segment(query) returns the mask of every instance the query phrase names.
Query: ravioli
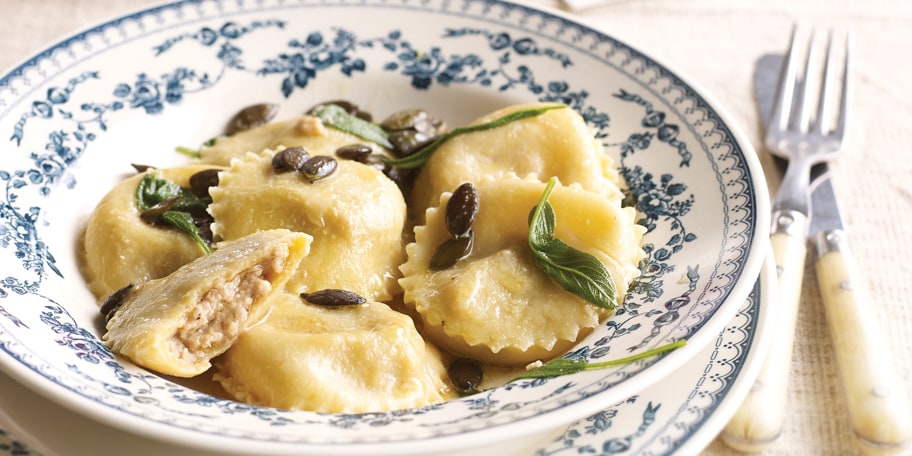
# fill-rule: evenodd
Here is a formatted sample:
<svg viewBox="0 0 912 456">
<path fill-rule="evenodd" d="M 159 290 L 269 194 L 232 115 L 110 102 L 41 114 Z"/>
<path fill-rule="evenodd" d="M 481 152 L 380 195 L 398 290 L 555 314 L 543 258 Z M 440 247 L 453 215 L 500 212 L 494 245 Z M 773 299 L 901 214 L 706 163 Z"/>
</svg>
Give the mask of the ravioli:
<svg viewBox="0 0 912 456">
<path fill-rule="evenodd" d="M 258 232 L 232 242 L 220 243 L 214 251 L 183 266 L 168 276 L 136 285 L 126 291 L 121 303 L 107 323 L 103 340 L 112 350 L 129 358 L 139 365 L 166 375 L 190 377 L 204 373 L 210 366 L 210 360 L 229 348 L 249 323 L 262 318 L 268 310 L 260 304 L 284 285 L 308 251 L 311 239 L 309 235 L 283 230 L 268 230 Z"/>
<path fill-rule="evenodd" d="M 425 210 L 435 205 L 442 192 L 451 191 L 463 182 L 476 180 L 483 176 L 510 173 L 525 177 L 531 175 L 542 181 L 555 177 L 566 185 L 575 183 L 608 199 L 620 201 L 623 197 L 616 184 L 619 179 L 613 160 L 607 156 L 582 117 L 571 108 L 549 110 L 537 116 L 519 120 L 494 128 L 456 136 L 443 143 L 423 166 L 416 179 L 410 201 L 410 213 L 419 224 Z M 510 106 L 490 113 L 474 121 L 469 125 L 476 125 L 492 121 L 510 113 L 551 104 L 545 103 Z"/>
<path fill-rule="evenodd" d="M 307 115 L 269 123 L 231 135 L 215 138 L 213 144 L 200 148 L 200 160 L 204 163 L 223 166 L 229 166 L 232 159 L 242 159 L 249 152 L 259 152 L 265 149 L 275 150 L 281 146 L 288 147 L 303 146 L 314 154 L 332 155 L 340 147 L 357 143 L 371 147 L 374 153 L 389 154 L 386 150 L 375 144 L 367 142 L 353 135 L 337 129 L 325 126 L 319 118 Z"/>
<path fill-rule="evenodd" d="M 385 411 L 424 406 L 441 402 L 454 397 L 452 389 L 445 380 L 446 372 L 438 353 L 422 339 L 410 318 L 378 302 L 342 307 L 326 307 L 306 303 L 297 294 L 281 293 L 270 299 L 271 313 L 266 320 L 244 332 L 237 341 L 216 363 L 218 370 L 213 376 L 237 401 L 278 408 L 333 413 L 357 413 Z"/>
<path fill-rule="evenodd" d="M 332 288 L 349 290 L 372 300 L 388 300 L 398 291 L 398 267 L 404 259 L 402 239 L 406 215 L 405 201 L 397 185 L 373 167 L 348 160 L 339 160 L 337 170 L 327 178 L 311 183 L 296 172 L 277 173 L 272 167 L 273 152 L 268 150 L 258 154 L 247 154 L 243 160 L 235 160 L 229 170 L 221 173 L 219 186 L 209 190 L 213 200 L 209 210 L 215 221 L 211 227 L 216 238 L 232 240 L 263 229 L 282 228 L 309 233 L 314 239 L 306 267 L 301 267 L 287 285 L 291 292 Z"/>
<path fill-rule="evenodd" d="M 546 185 L 534 178 L 520 179 L 514 175 L 498 178 L 485 178 L 474 184 L 481 204 L 473 224 L 474 248 L 469 256 L 442 270 L 431 270 L 428 265 L 436 249 L 449 235 L 446 228 L 445 209 L 452 193 L 444 192 L 436 207 L 427 212 L 426 224 L 415 229 L 415 241 L 407 246 L 408 261 L 401 266 L 405 304 L 414 309 L 424 323 L 423 332 L 431 340 L 452 353 L 496 365 L 524 365 L 534 361 L 553 357 L 570 348 L 579 338 L 609 316 L 610 311 L 595 306 L 562 288 L 535 264 L 528 243 L 528 219 L 530 211 L 538 202 Z M 639 245 L 645 228 L 635 224 L 635 211 L 576 185 L 569 186 L 556 185 L 549 199 L 556 215 L 555 237 L 578 249 L 596 256 L 611 273 L 620 304 L 630 283 L 639 273 L 638 262 L 644 255 Z"/>
<path fill-rule="evenodd" d="M 141 219 L 135 198 L 137 186 L 146 173 L 141 173 L 124 180 L 111 189 L 99 203 L 88 220 L 82 242 L 82 268 L 89 288 L 96 297 L 100 299 L 131 283 L 138 283 L 166 276 L 181 266 L 204 254 L 203 250 L 186 234 L 176 229 L 149 224 Z M 165 178 L 183 187 L 189 187 L 189 178 L 197 172 L 213 168 L 213 166 L 189 165 L 173 168 L 157 170 Z"/>
</svg>

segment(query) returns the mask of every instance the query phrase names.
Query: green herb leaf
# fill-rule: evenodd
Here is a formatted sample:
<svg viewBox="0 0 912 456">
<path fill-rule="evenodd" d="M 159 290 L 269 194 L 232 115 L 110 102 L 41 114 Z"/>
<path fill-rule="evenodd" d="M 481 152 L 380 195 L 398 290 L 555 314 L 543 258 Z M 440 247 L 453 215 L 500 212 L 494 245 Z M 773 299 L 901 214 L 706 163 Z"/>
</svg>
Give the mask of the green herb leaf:
<svg viewBox="0 0 912 456">
<path fill-rule="evenodd" d="M 137 187 L 135 196 L 137 208 L 141 214 L 165 201 L 173 201 L 164 213 L 157 217 L 156 221 L 160 221 L 174 226 L 191 236 L 207 254 L 211 252 L 209 245 L 202 237 L 199 229 L 193 219 L 192 212 L 204 211 L 210 202 L 211 198 L 199 198 L 188 189 L 184 189 L 175 183 L 162 177 L 158 170 L 144 175 Z"/>
<path fill-rule="evenodd" d="M 179 146 L 175 148 L 177 152 L 192 158 L 201 158 L 202 154 L 200 150 L 194 150 L 183 146 Z"/>
<path fill-rule="evenodd" d="M 540 115 L 550 110 L 566 108 L 566 105 L 558 104 L 560 105 L 552 105 L 515 111 L 489 122 L 480 124 L 457 128 L 450 131 L 416 152 L 407 156 L 396 159 L 388 159 L 384 160 L 385 164 L 405 169 L 416 168 L 422 166 L 441 145 L 454 137 L 465 134 L 480 131 L 496 128 L 519 120 Z"/>
<path fill-rule="evenodd" d="M 137 187 L 135 196 L 137 206 L 141 213 L 164 201 L 180 196 L 181 192 L 180 186 L 166 179 L 162 178 L 159 170 L 145 174 Z"/>
<path fill-rule="evenodd" d="M 192 213 L 201 213 L 205 211 L 212 202 L 212 198 L 208 196 L 200 197 L 194 194 L 192 190 L 185 188 L 181 188 L 180 198 L 172 208 L 172 210 Z"/>
<path fill-rule="evenodd" d="M 617 291 L 609 271 L 595 256 L 576 249 L 562 241 L 553 237 L 556 221 L 553 209 L 548 202 L 548 198 L 557 180 L 552 178 L 548 183 L 539 202 L 533 209 L 530 216 L 528 241 L 536 264 L 553 280 L 560 284 L 564 289 L 580 297 L 601 308 L 612 309 L 616 306 Z"/>
<path fill-rule="evenodd" d="M 392 149 L 393 145 L 389 142 L 387 133 L 380 126 L 357 117 L 349 113 L 343 108 L 334 104 L 323 104 L 311 109 L 310 114 L 321 119 L 324 124 L 342 131 L 349 133 L 362 139 L 376 143 L 388 149 Z"/>
<path fill-rule="evenodd" d="M 198 228 L 194 222 L 191 214 L 181 211 L 170 210 L 162 215 L 162 220 L 174 226 L 188 234 L 199 244 L 206 254 L 211 253 L 211 250 L 208 244 L 202 237 Z"/>
<path fill-rule="evenodd" d="M 583 359 L 574 359 L 560 358 L 554 359 L 538 367 L 519 375 L 516 379 L 558 377 L 556 376 L 566 375 L 588 370 L 595 370 L 619 366 L 641 360 L 656 355 L 671 351 L 687 344 L 683 339 L 639 354 L 615 360 L 601 362 L 591 363 Z"/>
</svg>

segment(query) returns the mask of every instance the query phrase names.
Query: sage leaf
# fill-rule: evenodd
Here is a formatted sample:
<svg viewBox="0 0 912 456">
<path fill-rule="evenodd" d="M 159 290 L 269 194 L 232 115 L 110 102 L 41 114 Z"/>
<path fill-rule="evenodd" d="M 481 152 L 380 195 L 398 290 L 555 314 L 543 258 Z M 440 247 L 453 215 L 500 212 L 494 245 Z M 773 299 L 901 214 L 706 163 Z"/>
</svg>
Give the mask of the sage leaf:
<svg viewBox="0 0 912 456">
<path fill-rule="evenodd" d="M 192 149 L 188 147 L 182 146 L 176 146 L 175 151 L 188 157 L 197 159 L 202 157 L 202 152 L 198 149 Z"/>
<path fill-rule="evenodd" d="M 192 213 L 198 213 L 205 212 L 212 200 L 210 196 L 198 197 L 191 189 L 181 188 L 180 197 L 176 203 L 172 208 L 172 210 Z"/>
<path fill-rule="evenodd" d="M 168 180 L 161 177 L 160 172 L 154 171 L 144 175 L 137 187 L 135 196 L 136 204 L 140 211 L 143 212 L 163 202 L 180 196 L 181 192 L 180 186 Z"/>
<path fill-rule="evenodd" d="M 378 125 L 364 120 L 347 112 L 345 109 L 335 104 L 323 104 L 317 106 L 310 111 L 310 114 L 320 119 L 324 124 L 334 128 L 351 134 L 360 138 L 377 144 L 387 149 L 393 149 L 394 146 L 389 141 L 387 132 Z"/>
<path fill-rule="evenodd" d="M 192 213 L 204 212 L 211 201 L 210 197 L 199 198 L 190 189 L 186 189 L 169 180 L 162 177 L 158 170 L 144 175 L 137 187 L 135 195 L 135 203 L 145 221 L 152 223 L 163 223 L 171 225 L 191 236 L 207 254 L 211 252 L 208 242 L 203 238 L 200 230 L 194 221 Z"/>
<path fill-rule="evenodd" d="M 207 254 L 211 253 L 211 249 L 206 241 L 202 237 L 198 228 L 194 222 L 192 217 L 189 213 L 181 211 L 176 211 L 172 210 L 167 212 L 162 215 L 161 219 L 183 231 L 192 237 L 203 250 Z"/>
<path fill-rule="evenodd" d="M 416 168 L 422 166 L 441 145 L 454 137 L 465 134 L 496 128 L 526 118 L 538 116 L 550 110 L 566 108 L 568 106 L 561 104 L 556 104 L 541 107 L 524 109 L 512 112 L 489 122 L 479 124 L 456 128 L 448 132 L 421 149 L 414 153 L 404 157 L 396 159 L 385 159 L 384 163 L 388 165 L 406 169 Z"/>
<path fill-rule="evenodd" d="M 616 306 L 617 291 L 609 271 L 595 256 L 577 249 L 554 237 L 556 218 L 548 198 L 556 182 L 556 178 L 551 178 L 548 183 L 539 202 L 532 210 L 529 220 L 529 229 L 528 242 L 537 265 L 553 280 L 559 284 L 566 290 L 601 308 L 612 309 Z"/>
<path fill-rule="evenodd" d="M 557 358 L 547 362 L 541 366 L 522 373 L 516 379 L 556 377 L 575 373 L 583 371 L 596 370 L 624 365 L 667 352 L 671 351 L 686 345 L 686 341 L 680 340 L 631 356 L 614 360 L 592 363 L 580 358 L 571 359 L 565 358 Z"/>
</svg>

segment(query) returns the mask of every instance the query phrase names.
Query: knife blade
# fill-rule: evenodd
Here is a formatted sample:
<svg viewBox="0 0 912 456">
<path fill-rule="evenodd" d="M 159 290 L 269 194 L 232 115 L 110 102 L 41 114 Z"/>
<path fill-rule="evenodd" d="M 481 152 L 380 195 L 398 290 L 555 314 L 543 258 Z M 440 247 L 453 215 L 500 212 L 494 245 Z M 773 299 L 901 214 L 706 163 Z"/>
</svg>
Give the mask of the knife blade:
<svg viewBox="0 0 912 456">
<path fill-rule="evenodd" d="M 874 317 L 865 307 L 866 300 L 857 279 L 860 275 L 848 248 L 843 222 L 833 188 L 831 173 L 826 163 L 820 163 L 811 169 L 809 241 L 814 245 L 817 254 L 814 260 L 828 324 L 853 429 L 866 451 L 887 454 L 908 450 L 912 444 L 912 418 L 905 389 L 893 367 L 887 345 L 875 327 Z M 777 319 L 781 332 L 773 341 L 758 378 L 745 400 L 721 434 L 726 443 L 738 450 L 756 452 L 768 448 L 780 436 L 786 406 L 788 375 L 790 367 L 797 308 L 789 309 Z M 755 93 L 762 120 L 768 119 L 783 56 L 767 55 L 760 58 L 755 69 Z M 800 278 L 795 286 L 795 279 L 780 276 L 780 285 L 786 283 L 787 292 L 800 293 Z M 802 260 L 804 248 L 800 248 Z"/>
<path fill-rule="evenodd" d="M 896 371 L 889 345 L 880 331 L 856 263 L 848 244 L 848 239 L 832 183 L 831 173 L 825 172 L 812 186 L 810 203 L 811 215 L 809 238 L 816 251 L 815 267 L 831 340 L 851 426 L 864 452 L 876 451 L 881 454 L 898 453 L 912 449 L 912 410 L 906 389 Z"/>
</svg>

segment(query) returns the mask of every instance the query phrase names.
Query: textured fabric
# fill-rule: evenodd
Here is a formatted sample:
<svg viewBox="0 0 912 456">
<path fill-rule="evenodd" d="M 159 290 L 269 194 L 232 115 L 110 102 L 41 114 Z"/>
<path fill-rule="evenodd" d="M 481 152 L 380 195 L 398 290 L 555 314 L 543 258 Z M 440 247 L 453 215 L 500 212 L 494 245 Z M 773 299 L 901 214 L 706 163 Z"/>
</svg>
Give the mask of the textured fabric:
<svg viewBox="0 0 912 456">
<path fill-rule="evenodd" d="M 754 63 L 760 55 L 784 52 L 793 22 L 807 27 L 849 29 L 855 34 L 855 93 L 849 145 L 843 157 L 832 166 L 837 194 L 847 218 L 849 235 L 870 296 L 870 304 L 897 358 L 895 362 L 908 390 L 912 390 L 912 255 L 912 76 L 912 2 L 897 0 L 610 0 L 579 14 L 584 21 L 649 54 L 697 84 L 724 106 L 756 147 L 774 190 L 779 180 L 769 154 L 762 146 L 760 123 L 752 91 Z M 788 416 L 783 436 L 766 455 L 839 455 L 855 453 L 813 268 L 810 262 L 806 269 L 791 378 Z M 134 0 L 0 0 L 0 29 L 5 37 L 0 42 L 0 68 L 8 68 L 52 42 L 96 22 L 158 2 Z M 711 456 L 737 454 L 717 439 L 703 453 Z M 539 5 L 562 7 L 556 0 L 540 0 Z"/>
</svg>

